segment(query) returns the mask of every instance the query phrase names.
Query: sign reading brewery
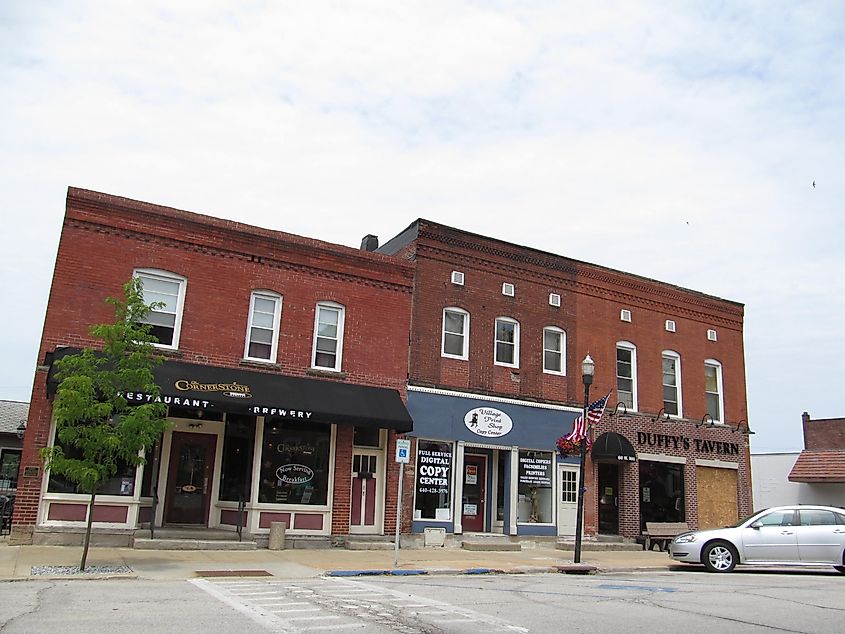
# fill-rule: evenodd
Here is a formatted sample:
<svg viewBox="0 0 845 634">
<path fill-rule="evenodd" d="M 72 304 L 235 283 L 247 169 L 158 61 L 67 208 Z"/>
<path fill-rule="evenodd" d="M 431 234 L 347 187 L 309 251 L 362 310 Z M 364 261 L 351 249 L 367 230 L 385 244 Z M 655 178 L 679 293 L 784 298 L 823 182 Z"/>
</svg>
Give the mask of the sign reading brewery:
<svg viewBox="0 0 845 634">
<path fill-rule="evenodd" d="M 696 452 L 726 455 L 740 455 L 740 449 L 738 444 L 687 437 L 682 435 L 670 435 L 644 432 L 640 431 L 637 435 L 637 444 L 653 447 L 677 450 L 689 450 L 694 447 Z"/>
<path fill-rule="evenodd" d="M 126 392 L 123 396 L 131 403 L 157 403 L 194 408 L 212 409 L 216 406 L 212 401 L 198 397 L 198 394 L 218 395 L 236 401 L 245 401 L 253 398 L 252 390 L 249 385 L 236 382 L 202 383 L 195 380 L 179 379 L 172 383 L 178 394 L 163 394 L 157 397 L 142 392 Z M 249 406 L 248 411 L 254 415 L 275 416 L 285 418 L 310 419 L 314 412 L 283 407 Z"/>
<path fill-rule="evenodd" d="M 496 409 L 487 407 L 481 407 L 470 410 L 466 414 L 464 420 L 465 426 L 473 433 L 479 436 L 486 437 L 500 437 L 505 435 L 511 431 L 513 427 L 513 423 L 510 417 L 506 413 Z"/>
</svg>

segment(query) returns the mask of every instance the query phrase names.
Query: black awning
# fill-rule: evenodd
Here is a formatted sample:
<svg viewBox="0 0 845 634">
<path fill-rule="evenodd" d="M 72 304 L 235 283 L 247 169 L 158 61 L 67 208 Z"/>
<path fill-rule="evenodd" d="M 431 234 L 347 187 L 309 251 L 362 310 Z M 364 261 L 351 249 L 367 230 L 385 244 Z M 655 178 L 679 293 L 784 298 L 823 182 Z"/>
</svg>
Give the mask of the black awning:
<svg viewBox="0 0 845 634">
<path fill-rule="evenodd" d="M 294 420 L 330 423 L 341 423 L 391 429 L 401 432 L 410 432 L 414 425 L 398 390 L 344 383 L 336 381 L 287 376 L 247 370 L 194 364 L 169 360 L 154 368 L 153 373 L 161 392 L 160 401 L 168 405 L 213 411 L 273 416 Z M 48 377 L 48 393 L 55 392 L 56 384 L 52 362 L 65 355 L 76 353 L 78 349 L 64 348 L 57 350 L 49 360 L 51 367 Z M 150 402 L 151 396 L 139 393 L 126 393 L 126 398 L 131 403 Z"/>
<path fill-rule="evenodd" d="M 607 432 L 600 435 L 593 444 L 591 455 L 593 460 L 608 460 L 628 462 L 633 462 L 637 460 L 637 455 L 632 445 L 628 439 L 618 433 L 612 432 Z"/>
</svg>

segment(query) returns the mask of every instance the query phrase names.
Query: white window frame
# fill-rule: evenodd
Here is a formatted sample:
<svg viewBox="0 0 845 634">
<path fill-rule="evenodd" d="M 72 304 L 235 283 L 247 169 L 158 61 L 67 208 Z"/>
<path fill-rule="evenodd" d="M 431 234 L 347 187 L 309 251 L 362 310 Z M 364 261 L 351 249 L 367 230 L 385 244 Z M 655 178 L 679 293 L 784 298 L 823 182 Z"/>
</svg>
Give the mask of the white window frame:
<svg viewBox="0 0 845 634">
<path fill-rule="evenodd" d="M 493 348 L 494 356 L 494 365 L 515 368 L 519 368 L 520 336 L 520 326 L 519 322 L 512 318 L 508 317 L 496 317 L 494 324 L 494 344 Z M 514 325 L 514 348 L 513 363 L 509 363 L 498 361 L 497 356 L 498 344 L 499 342 L 497 338 L 498 324 L 501 322 Z M 501 342 L 506 344 L 511 345 L 507 342 Z"/>
<path fill-rule="evenodd" d="M 662 364 L 663 358 L 672 358 L 675 362 L 675 371 L 677 402 L 678 414 L 668 414 L 673 418 L 683 418 L 682 387 L 682 379 L 681 358 L 679 354 L 672 350 L 663 350 L 661 357 L 661 388 L 665 387 L 663 380 L 663 366 Z M 666 404 L 662 388 L 661 393 L 662 402 Z"/>
<path fill-rule="evenodd" d="M 312 356 L 311 365 L 312 369 L 328 371 L 333 371 L 340 372 L 342 367 L 343 340 L 344 336 L 345 307 L 338 303 L 330 301 L 324 301 L 316 303 L 312 348 Z M 317 350 L 317 343 L 319 335 L 320 314 L 322 310 L 332 310 L 338 312 L 338 318 L 335 357 L 335 363 L 334 367 L 329 367 L 316 364 Z"/>
<path fill-rule="evenodd" d="M 251 292 L 245 340 L 244 357 L 245 360 L 267 363 L 276 363 L 277 359 L 280 320 L 281 310 L 283 299 L 281 295 L 272 291 L 266 290 L 255 290 Z M 250 356 L 249 351 L 251 340 L 251 333 L 254 326 L 253 322 L 255 310 L 256 299 L 261 299 L 274 302 L 274 308 L 270 357 L 268 358 L 254 357 Z M 266 330 L 268 329 L 260 325 L 261 329 Z"/>
<path fill-rule="evenodd" d="M 543 352 L 542 364 L 543 368 L 543 373 L 564 376 L 566 375 L 566 332 L 562 329 L 556 326 L 548 326 L 543 329 L 541 345 Z M 553 333 L 559 336 L 560 342 L 560 351 L 548 350 L 545 346 L 545 338 L 547 332 Z M 553 352 L 560 355 L 560 370 L 553 370 L 546 367 L 546 352 Z"/>
<path fill-rule="evenodd" d="M 441 334 L 441 357 L 463 360 L 468 360 L 469 356 L 469 340 L 470 316 L 468 312 L 458 307 L 447 307 L 443 310 Z M 446 336 L 446 313 L 462 315 L 464 322 L 462 354 L 458 355 L 447 353 L 445 348 Z"/>
<path fill-rule="evenodd" d="M 549 293 L 549 305 L 557 308 L 561 306 L 561 298 L 560 294 L 556 293 Z"/>
<path fill-rule="evenodd" d="M 453 285 L 462 286 L 464 285 L 465 279 L 464 273 L 460 271 L 455 270 L 451 272 L 451 282 Z"/>
<path fill-rule="evenodd" d="M 707 339 L 710 341 L 715 342 L 718 340 L 717 331 L 714 329 L 708 329 L 707 332 Z"/>
<path fill-rule="evenodd" d="M 508 283 L 506 282 L 502 284 L 502 293 L 504 296 L 515 297 L 515 287 L 513 283 Z"/>
<path fill-rule="evenodd" d="M 637 350 L 635 345 L 628 341 L 619 341 L 615 344 L 617 350 L 621 348 L 630 351 L 631 355 L 631 376 L 630 378 L 632 382 L 632 411 L 638 411 L 638 393 L 637 370 Z M 617 393 L 617 398 L 619 398 L 618 391 L 618 378 L 619 380 L 618 370 L 616 375 L 617 379 L 616 385 Z M 620 377 L 624 378 L 628 377 Z"/>
<path fill-rule="evenodd" d="M 714 422 L 723 424 L 725 420 L 724 399 L 723 379 L 722 364 L 718 361 L 714 359 L 706 359 L 704 363 L 705 367 L 711 367 L 716 370 L 717 392 L 720 414 L 719 418 L 711 415 Z M 706 375 L 705 377 L 705 410 L 707 410 L 707 395 L 713 393 L 707 391 L 706 384 Z"/>
<path fill-rule="evenodd" d="M 185 297 L 186 293 L 187 279 L 183 276 L 164 270 L 143 268 L 133 270 L 133 277 L 138 277 L 143 283 L 143 278 L 156 279 L 166 282 L 174 283 L 178 284 L 173 332 L 172 344 L 153 343 L 154 346 L 161 349 L 178 350 L 179 346 Z M 153 310 L 150 312 L 156 312 L 170 314 L 160 310 Z"/>
<path fill-rule="evenodd" d="M 665 322 L 665 331 L 675 333 L 676 331 L 676 323 L 674 320 L 668 319 Z"/>
<path fill-rule="evenodd" d="M 631 310 L 627 309 L 621 309 L 620 312 L 620 319 L 621 321 L 630 323 L 632 320 L 632 315 Z"/>
</svg>

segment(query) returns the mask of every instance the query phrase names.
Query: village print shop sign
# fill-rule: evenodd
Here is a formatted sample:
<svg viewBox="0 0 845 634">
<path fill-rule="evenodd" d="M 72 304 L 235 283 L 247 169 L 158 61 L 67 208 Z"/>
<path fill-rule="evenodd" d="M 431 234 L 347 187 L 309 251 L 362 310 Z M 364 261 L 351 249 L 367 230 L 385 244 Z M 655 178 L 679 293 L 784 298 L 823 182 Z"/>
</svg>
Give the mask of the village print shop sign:
<svg viewBox="0 0 845 634">
<path fill-rule="evenodd" d="M 726 455 L 739 455 L 740 451 L 738 444 L 718 441 L 705 440 L 697 438 L 691 438 L 681 435 L 672 435 L 652 433 L 639 431 L 637 435 L 637 443 L 644 446 L 689 451 L 694 448 L 696 452 L 702 453 Z"/>
<path fill-rule="evenodd" d="M 217 394 L 232 400 L 247 400 L 253 397 L 249 386 L 235 382 L 229 383 L 201 383 L 194 380 L 181 379 L 174 382 L 173 387 L 180 392 L 195 392 Z M 163 395 L 155 397 L 149 394 L 140 392 L 127 392 L 122 394 L 129 403 L 160 403 L 185 407 L 208 409 L 214 408 L 212 402 L 192 395 Z M 313 412 L 304 410 L 292 409 L 282 407 L 248 406 L 249 412 L 256 415 L 274 416 L 308 420 L 313 416 Z"/>
</svg>

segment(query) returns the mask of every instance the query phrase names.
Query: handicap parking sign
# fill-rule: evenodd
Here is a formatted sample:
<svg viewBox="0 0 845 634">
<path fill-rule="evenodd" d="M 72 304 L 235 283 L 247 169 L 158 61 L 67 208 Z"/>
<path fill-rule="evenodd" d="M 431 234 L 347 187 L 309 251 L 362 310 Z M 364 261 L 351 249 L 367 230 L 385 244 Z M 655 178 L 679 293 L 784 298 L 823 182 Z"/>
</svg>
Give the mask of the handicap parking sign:
<svg viewBox="0 0 845 634">
<path fill-rule="evenodd" d="M 410 453 L 410 440 L 398 439 L 396 446 L 396 462 L 403 463 L 409 463 Z"/>
</svg>

